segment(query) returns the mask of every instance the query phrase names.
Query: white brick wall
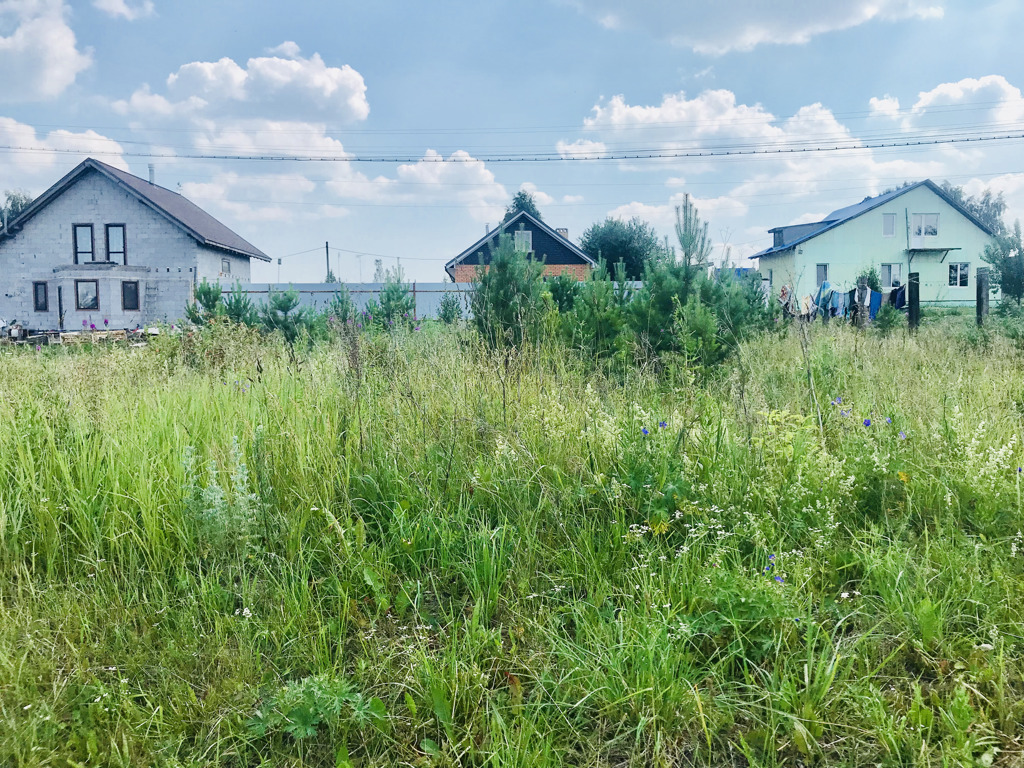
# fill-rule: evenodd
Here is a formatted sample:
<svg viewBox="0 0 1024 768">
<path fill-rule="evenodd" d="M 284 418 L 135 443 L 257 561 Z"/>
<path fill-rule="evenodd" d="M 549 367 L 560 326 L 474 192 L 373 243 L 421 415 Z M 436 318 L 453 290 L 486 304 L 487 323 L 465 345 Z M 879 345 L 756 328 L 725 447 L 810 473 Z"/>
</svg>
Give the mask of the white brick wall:
<svg viewBox="0 0 1024 768">
<path fill-rule="evenodd" d="M 193 282 L 204 277 L 216 281 L 223 256 L 232 260 L 231 282 L 249 280 L 249 260 L 202 246 L 164 217 L 97 172 L 86 173 L 26 223 L 14 237 L 0 241 L 0 318 L 18 322 L 32 329 L 49 330 L 59 329 L 58 294 L 63 294 L 64 328 L 74 330 L 94 324 L 98 327 L 129 328 L 156 321 L 172 322 L 183 316 L 186 303 L 191 299 Z M 125 224 L 127 266 L 101 262 L 74 264 L 72 224 L 93 224 L 95 258 L 106 259 L 105 224 Z M 75 280 L 98 280 L 100 309 L 92 311 L 76 309 Z M 139 281 L 140 312 L 122 310 L 121 291 L 123 281 Z M 33 285 L 35 281 L 47 283 L 49 306 L 48 312 L 34 312 Z"/>
</svg>

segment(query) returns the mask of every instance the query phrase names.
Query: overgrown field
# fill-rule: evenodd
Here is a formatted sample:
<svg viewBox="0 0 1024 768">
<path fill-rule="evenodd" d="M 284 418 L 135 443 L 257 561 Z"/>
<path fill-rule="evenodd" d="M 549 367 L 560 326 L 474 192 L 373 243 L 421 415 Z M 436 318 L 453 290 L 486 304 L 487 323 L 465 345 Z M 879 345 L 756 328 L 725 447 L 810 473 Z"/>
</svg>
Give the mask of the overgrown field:
<svg viewBox="0 0 1024 768">
<path fill-rule="evenodd" d="M 811 329 L 805 354 L 798 330 L 746 342 L 725 366 L 696 378 L 683 367 L 604 369 L 555 344 L 508 356 L 484 351 L 470 332 L 427 326 L 421 333 L 345 335 L 296 354 L 245 329 L 212 326 L 193 339 L 164 338 L 147 349 L 0 351 L 0 764 L 16 766 L 282 766 L 1021 765 L 1024 734 L 1024 517 L 1021 510 L 1024 355 L 1012 341 L 970 333 L 953 322 L 883 339 L 836 325 Z"/>
</svg>

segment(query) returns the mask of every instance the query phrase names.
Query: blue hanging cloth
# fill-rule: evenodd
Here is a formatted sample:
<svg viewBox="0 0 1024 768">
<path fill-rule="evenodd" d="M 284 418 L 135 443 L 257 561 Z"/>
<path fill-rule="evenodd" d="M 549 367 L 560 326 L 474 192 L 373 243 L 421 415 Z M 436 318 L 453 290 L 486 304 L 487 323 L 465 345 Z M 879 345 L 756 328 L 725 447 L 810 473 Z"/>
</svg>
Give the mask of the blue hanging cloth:
<svg viewBox="0 0 1024 768">
<path fill-rule="evenodd" d="M 882 300 L 882 293 L 870 291 L 869 308 L 869 319 L 874 320 L 881 306 Z"/>
</svg>

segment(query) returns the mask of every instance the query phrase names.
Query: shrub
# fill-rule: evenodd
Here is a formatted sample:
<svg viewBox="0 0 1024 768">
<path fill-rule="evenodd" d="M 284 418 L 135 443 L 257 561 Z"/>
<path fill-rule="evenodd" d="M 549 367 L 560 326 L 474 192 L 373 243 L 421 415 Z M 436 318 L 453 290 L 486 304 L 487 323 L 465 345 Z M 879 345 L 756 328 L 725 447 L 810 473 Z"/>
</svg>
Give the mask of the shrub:
<svg viewBox="0 0 1024 768">
<path fill-rule="evenodd" d="M 572 310 L 577 296 L 580 290 L 579 282 L 573 277 L 566 273 L 562 273 L 547 281 L 547 288 L 559 313 L 564 314 Z"/>
<path fill-rule="evenodd" d="M 855 282 L 859 284 L 860 278 L 866 278 L 868 288 L 873 291 L 881 293 L 881 282 L 878 270 L 873 266 L 858 274 Z"/>
<path fill-rule="evenodd" d="M 289 345 L 293 345 L 303 332 L 311 333 L 316 321 L 315 316 L 306 309 L 299 307 L 299 297 L 297 291 L 291 289 L 283 292 L 271 290 L 268 296 L 267 303 L 261 306 L 259 314 L 263 328 L 268 332 L 280 331 Z"/>
<path fill-rule="evenodd" d="M 415 311 L 415 301 L 404 278 L 401 267 L 386 272 L 384 282 L 378 299 L 369 301 L 366 306 L 366 311 L 378 325 L 385 329 L 392 329 L 403 324 L 410 325 Z"/>
<path fill-rule="evenodd" d="M 565 316 L 564 323 L 565 332 L 571 344 L 599 357 L 610 355 L 619 345 L 628 328 L 626 315 L 631 297 L 625 286 L 625 281 L 614 282 L 603 261 L 585 282 L 579 283 L 571 311 Z"/>
<path fill-rule="evenodd" d="M 446 292 L 443 296 L 440 304 L 439 317 L 441 321 L 448 325 L 452 325 L 461 319 L 463 314 L 462 304 L 459 294 L 455 292 Z"/>
<path fill-rule="evenodd" d="M 242 288 L 240 283 L 236 283 L 234 289 L 227 297 L 222 299 L 224 315 L 233 322 L 256 327 L 259 321 L 258 314 L 254 305 Z"/>
<path fill-rule="evenodd" d="M 224 307 L 222 301 L 221 288 L 219 282 L 210 283 L 204 280 L 195 287 L 194 301 L 186 305 L 185 310 L 186 317 L 189 321 L 198 326 L 207 325 L 216 319 L 224 315 Z"/>
<path fill-rule="evenodd" d="M 890 304 L 886 303 L 879 310 L 872 324 L 872 328 L 881 336 L 888 336 L 894 331 L 906 326 L 906 319 L 902 313 Z"/>
</svg>

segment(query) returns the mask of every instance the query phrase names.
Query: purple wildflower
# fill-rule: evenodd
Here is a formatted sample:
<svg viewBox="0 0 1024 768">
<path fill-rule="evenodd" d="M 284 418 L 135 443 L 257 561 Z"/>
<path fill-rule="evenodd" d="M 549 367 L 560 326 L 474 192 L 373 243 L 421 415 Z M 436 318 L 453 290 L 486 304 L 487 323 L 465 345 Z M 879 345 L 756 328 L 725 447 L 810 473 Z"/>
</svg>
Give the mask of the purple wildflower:
<svg viewBox="0 0 1024 768">
<path fill-rule="evenodd" d="M 905 440 L 907 436 L 903 430 L 900 430 L 898 434 L 899 439 L 904 440 Z"/>
<path fill-rule="evenodd" d="M 660 421 L 658 426 L 661 428 L 667 428 L 667 422 L 663 420 L 664 421 Z"/>
<path fill-rule="evenodd" d="M 775 581 L 779 583 L 784 583 L 784 579 L 780 576 L 776 575 L 774 578 Z"/>
<path fill-rule="evenodd" d="M 863 422 L 864 426 L 869 427 L 871 426 L 871 419 L 869 418 L 865 418 Z"/>
<path fill-rule="evenodd" d="M 646 427 L 641 429 L 642 433 L 645 436 L 649 435 L 649 432 L 647 428 Z"/>
<path fill-rule="evenodd" d="M 891 417 L 886 417 L 886 423 L 891 425 L 892 424 L 892 420 Z"/>
</svg>

